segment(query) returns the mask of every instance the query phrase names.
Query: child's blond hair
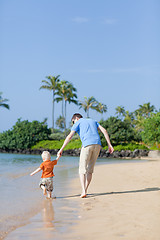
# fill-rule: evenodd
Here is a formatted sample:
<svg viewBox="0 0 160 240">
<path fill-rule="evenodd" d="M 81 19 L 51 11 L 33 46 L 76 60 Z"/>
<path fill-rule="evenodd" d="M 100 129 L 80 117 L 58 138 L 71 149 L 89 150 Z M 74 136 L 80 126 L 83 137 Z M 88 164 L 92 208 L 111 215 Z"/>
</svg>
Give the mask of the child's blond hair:
<svg viewBox="0 0 160 240">
<path fill-rule="evenodd" d="M 51 156 L 49 152 L 47 151 L 43 151 L 41 157 L 42 155 L 42 159 L 45 160 L 50 160 L 51 158 Z"/>
</svg>

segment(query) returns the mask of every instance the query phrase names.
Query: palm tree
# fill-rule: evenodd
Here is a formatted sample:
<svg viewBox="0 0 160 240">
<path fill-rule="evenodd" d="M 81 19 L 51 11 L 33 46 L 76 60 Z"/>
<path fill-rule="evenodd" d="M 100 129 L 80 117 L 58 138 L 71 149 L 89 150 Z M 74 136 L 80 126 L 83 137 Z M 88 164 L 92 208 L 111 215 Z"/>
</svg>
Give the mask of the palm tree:
<svg viewBox="0 0 160 240">
<path fill-rule="evenodd" d="M 116 114 L 119 115 L 120 118 L 125 115 L 125 110 L 123 106 L 117 106 L 115 110 L 116 110 Z"/>
<path fill-rule="evenodd" d="M 135 118 L 134 123 L 136 130 L 141 131 L 144 129 L 144 122 L 145 118 L 151 117 L 150 116 L 150 115 L 153 111 L 154 113 L 155 108 L 154 105 L 150 105 L 149 101 L 148 103 L 142 104 L 144 105 L 139 105 L 139 108 L 138 109 L 134 111 L 134 114 Z"/>
<path fill-rule="evenodd" d="M 144 120 L 145 120 L 143 116 L 136 110 L 134 113 L 135 117 L 136 117 L 133 121 L 133 123 L 135 127 L 135 129 L 139 132 L 141 132 L 142 131 L 144 127 L 143 128 Z"/>
<path fill-rule="evenodd" d="M 56 75 L 58 76 L 47 76 L 45 77 L 49 80 L 42 80 L 42 83 L 45 83 L 45 85 L 43 85 L 39 88 L 42 89 L 46 89 L 52 91 L 53 95 L 53 99 L 52 112 L 52 128 L 54 132 L 54 109 L 55 95 L 57 94 L 56 91 L 58 87 L 58 84 L 60 80 L 59 79 L 60 75 Z"/>
<path fill-rule="evenodd" d="M 62 101 L 62 117 L 64 117 L 64 97 L 66 90 L 67 92 L 67 87 L 69 83 L 68 81 L 61 80 L 58 84 L 57 96 L 59 96 L 55 98 L 55 101 L 58 102 Z"/>
<path fill-rule="evenodd" d="M 131 123 L 132 124 L 134 120 L 134 116 L 133 112 L 125 111 L 124 116 L 126 117 L 123 119 Z"/>
<path fill-rule="evenodd" d="M 97 112 L 101 113 L 103 116 L 103 113 L 107 112 L 107 106 L 106 105 L 99 102 L 96 108 Z"/>
<path fill-rule="evenodd" d="M 86 98 L 88 97 L 84 97 L 84 101 L 79 101 L 79 105 L 81 109 L 82 107 L 87 114 L 87 118 L 89 118 L 89 110 L 90 108 L 96 110 L 97 110 L 98 101 L 92 96 L 93 97 Z"/>
<path fill-rule="evenodd" d="M 63 116 L 59 116 L 56 121 L 56 125 L 61 129 L 63 130 L 65 127 L 65 120 Z"/>
<path fill-rule="evenodd" d="M 139 105 L 139 109 L 135 110 L 138 111 L 140 115 L 146 118 L 148 118 L 150 116 L 150 112 L 151 113 L 155 110 L 155 106 L 154 105 L 150 105 L 150 102 L 146 103 L 142 105 Z"/>
<path fill-rule="evenodd" d="M 0 92 L 0 107 L 4 107 L 5 108 L 10 109 L 9 105 L 4 102 L 10 101 L 7 99 L 3 99 L 1 95 L 2 95 L 2 92 Z"/>
<path fill-rule="evenodd" d="M 76 101 L 77 97 L 77 93 L 76 95 L 77 90 L 73 85 L 73 84 L 67 81 L 66 81 L 62 80 L 64 81 L 59 82 L 58 87 L 57 95 L 60 96 L 55 99 L 57 102 L 62 101 L 62 117 L 64 117 L 65 121 L 65 126 L 64 126 L 66 130 L 66 116 L 67 110 L 66 112 L 67 106 L 67 101 L 70 105 L 70 103 L 78 104 L 77 99 Z"/>
</svg>

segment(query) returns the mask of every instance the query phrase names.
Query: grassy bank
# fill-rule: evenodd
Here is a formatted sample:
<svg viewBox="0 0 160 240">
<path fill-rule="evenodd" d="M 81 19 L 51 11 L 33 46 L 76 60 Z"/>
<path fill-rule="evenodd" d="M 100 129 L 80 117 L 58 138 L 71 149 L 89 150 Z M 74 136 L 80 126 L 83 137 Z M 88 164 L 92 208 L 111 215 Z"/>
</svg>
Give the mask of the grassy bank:
<svg viewBox="0 0 160 240">
<path fill-rule="evenodd" d="M 45 140 L 41 141 L 32 147 L 32 149 L 50 149 L 60 149 L 64 141 L 63 139 L 59 140 Z M 127 150 L 135 151 L 133 150 L 137 149 L 150 150 L 147 147 L 141 144 L 137 144 L 133 143 L 134 144 L 129 143 L 131 144 L 125 144 L 114 146 L 114 150 L 116 151 Z M 74 149 L 76 149 L 81 148 L 82 144 L 80 140 L 81 139 L 72 139 L 65 148 L 65 150 Z M 103 148 L 105 149 L 109 148 L 107 146 Z"/>
<path fill-rule="evenodd" d="M 40 148 L 46 149 L 44 148 L 49 149 L 60 149 L 63 144 L 64 140 L 44 140 L 39 142 L 30 149 L 42 149 Z M 71 140 L 65 148 L 64 150 L 75 149 L 81 148 L 82 143 L 80 143 L 82 142 L 78 139 L 74 140 Z"/>
</svg>

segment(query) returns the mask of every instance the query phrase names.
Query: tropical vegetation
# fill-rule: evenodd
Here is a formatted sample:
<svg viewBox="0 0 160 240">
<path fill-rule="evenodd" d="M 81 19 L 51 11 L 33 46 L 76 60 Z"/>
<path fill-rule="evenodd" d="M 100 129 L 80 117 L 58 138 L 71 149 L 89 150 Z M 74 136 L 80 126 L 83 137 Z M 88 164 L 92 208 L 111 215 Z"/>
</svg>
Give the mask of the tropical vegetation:
<svg viewBox="0 0 160 240">
<path fill-rule="evenodd" d="M 52 128 L 54 131 L 54 108 L 55 96 L 57 93 L 58 88 L 58 84 L 60 80 L 59 79 L 60 75 L 56 75 L 58 76 L 47 76 L 45 77 L 49 80 L 42 80 L 42 83 L 45 83 L 39 88 L 42 89 L 46 89 L 50 91 L 52 91 L 52 97 L 53 95 L 52 104 Z"/>
<path fill-rule="evenodd" d="M 5 103 L 10 100 L 2 98 L 2 92 L 0 92 L 0 107 L 3 107 L 7 109 L 11 109 L 10 108 L 9 104 Z"/>
<path fill-rule="evenodd" d="M 107 105 L 98 101 L 93 96 L 89 97 L 84 96 L 84 100 L 78 100 L 77 94 L 77 90 L 71 82 L 63 80 L 60 80 L 60 75 L 54 76 L 46 76 L 46 80 L 42 80 L 42 85 L 39 89 L 45 89 L 52 92 L 52 128 L 48 128 L 46 119 L 42 122 L 35 121 L 31 122 L 27 120 L 22 121 L 19 118 L 18 120 L 11 130 L 1 133 L 0 134 L 0 149 L 16 149 L 39 148 L 47 146 L 47 148 L 60 148 L 62 142 L 70 131 L 66 124 L 67 110 L 67 104 L 73 104 L 77 105 L 77 108 L 83 109 L 88 119 L 90 115 L 90 110 L 93 110 L 102 115 L 100 123 L 103 127 L 107 129 L 109 135 L 112 143 L 116 149 L 150 148 L 160 149 L 160 111 L 156 110 L 154 105 L 149 102 L 139 106 L 134 112 L 127 111 L 124 106 L 117 106 L 115 109 L 115 116 L 112 116 L 104 120 L 103 117 L 103 113 L 107 113 Z M 54 114 L 55 102 L 57 103 L 62 102 L 62 114 L 55 120 Z M 81 144 L 77 133 L 70 144 L 67 148 L 79 148 Z M 0 106 L 9 109 L 9 105 L 5 102 L 9 100 L 2 98 L 2 93 L 0 93 Z M 101 141 L 104 148 L 106 147 L 106 141 L 102 133 L 100 133 Z M 54 122 L 58 128 L 55 129 Z"/>
<path fill-rule="evenodd" d="M 78 104 L 77 97 L 77 93 L 76 95 L 77 90 L 73 85 L 73 84 L 67 81 L 60 81 L 57 86 L 57 90 L 56 94 L 57 96 L 55 100 L 57 102 L 63 101 L 62 102 L 62 116 L 61 120 L 64 119 L 63 124 L 64 122 L 64 130 L 66 130 L 66 121 L 67 105 L 67 101 L 70 105 L 70 103 L 73 103 L 77 105 Z M 62 121 L 61 122 L 62 124 Z"/>
<path fill-rule="evenodd" d="M 158 113 L 152 113 L 150 117 L 148 117 L 144 120 L 143 127 L 144 130 L 141 133 L 143 142 L 149 145 L 153 145 L 155 144 L 157 148 L 159 147 L 160 143 L 160 112 L 156 112 Z"/>
<path fill-rule="evenodd" d="M 80 110 L 82 107 L 83 109 L 86 113 L 87 114 L 87 118 L 89 118 L 89 109 L 91 109 L 95 110 L 100 113 L 102 114 L 106 112 L 107 112 L 107 107 L 106 105 L 99 102 L 92 96 L 87 98 L 85 95 L 84 100 L 80 100 L 79 102 L 79 106 Z"/>
<path fill-rule="evenodd" d="M 34 145 L 38 142 L 42 140 L 47 140 L 49 135 L 51 134 L 51 130 L 49 129 L 48 128 L 46 124 L 36 121 L 29 122 L 28 120 L 21 121 L 21 119 L 18 119 L 18 120 L 11 130 L 6 131 L 0 134 L 0 148 L 3 149 L 7 150 L 12 149 L 27 149 Z"/>
<path fill-rule="evenodd" d="M 141 140 L 141 136 L 135 130 L 131 125 L 130 122 L 125 120 L 123 121 L 117 117 L 110 117 L 106 120 L 101 120 L 100 123 L 107 131 L 110 137 L 110 139 L 113 145 L 117 145 L 125 143 L 136 142 L 140 142 Z M 106 141 L 103 134 L 101 132 L 100 135 L 103 148 L 104 147 L 106 146 Z"/>
<path fill-rule="evenodd" d="M 44 148 L 49 149 L 60 149 L 63 144 L 64 140 L 62 139 L 60 140 L 51 140 L 41 141 L 37 143 L 37 144 L 32 147 L 32 149 L 46 149 Z M 72 149 L 76 149 L 81 148 L 82 143 L 81 143 L 80 139 L 75 139 L 71 140 L 65 148 L 65 150 Z"/>
</svg>

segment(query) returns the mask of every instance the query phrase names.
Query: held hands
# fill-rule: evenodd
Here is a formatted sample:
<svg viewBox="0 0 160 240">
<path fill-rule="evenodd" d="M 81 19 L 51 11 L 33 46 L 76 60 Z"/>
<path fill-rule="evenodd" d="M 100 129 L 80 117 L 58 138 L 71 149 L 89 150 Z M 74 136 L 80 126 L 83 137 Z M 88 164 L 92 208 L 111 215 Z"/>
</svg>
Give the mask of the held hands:
<svg viewBox="0 0 160 240">
<path fill-rule="evenodd" d="M 57 157 L 56 160 L 58 161 L 61 156 L 59 154 L 59 157 L 57 153 Z"/>
<path fill-rule="evenodd" d="M 64 151 L 60 150 L 59 150 L 57 154 L 57 159 L 58 159 L 62 156 L 62 152 Z"/>
</svg>

